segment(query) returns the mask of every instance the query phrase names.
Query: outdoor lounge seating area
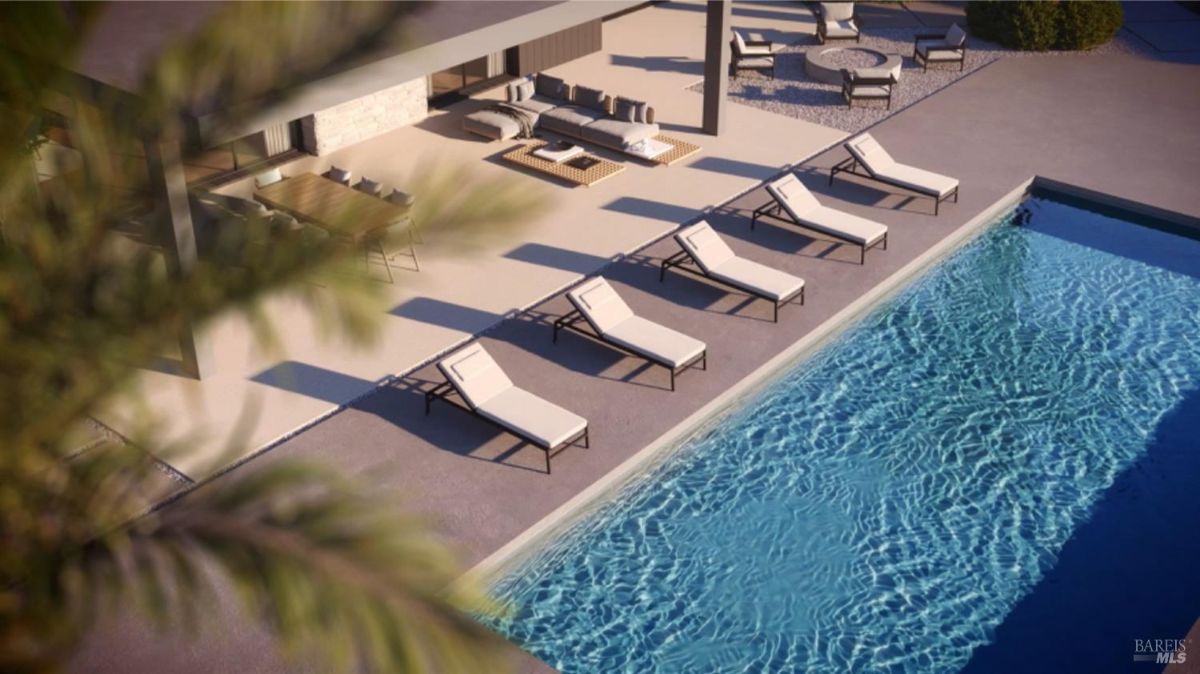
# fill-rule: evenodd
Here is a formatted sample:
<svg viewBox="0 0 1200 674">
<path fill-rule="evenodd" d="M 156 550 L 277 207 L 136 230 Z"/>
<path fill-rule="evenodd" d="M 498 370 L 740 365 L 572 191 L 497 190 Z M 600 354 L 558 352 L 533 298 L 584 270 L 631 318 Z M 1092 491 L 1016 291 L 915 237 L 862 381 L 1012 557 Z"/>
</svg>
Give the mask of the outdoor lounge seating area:
<svg viewBox="0 0 1200 674">
<path fill-rule="evenodd" d="M 506 85 L 506 101 L 501 107 L 526 117 L 529 128 L 544 130 L 593 143 L 611 149 L 636 155 L 643 154 L 638 146 L 658 135 L 659 128 L 655 121 L 655 111 L 649 104 L 620 96 L 611 96 L 602 90 L 580 85 L 570 85 L 561 79 L 541 73 Z M 517 135 L 518 123 L 494 108 L 464 116 L 464 130 L 493 139 L 506 139 Z"/>
</svg>

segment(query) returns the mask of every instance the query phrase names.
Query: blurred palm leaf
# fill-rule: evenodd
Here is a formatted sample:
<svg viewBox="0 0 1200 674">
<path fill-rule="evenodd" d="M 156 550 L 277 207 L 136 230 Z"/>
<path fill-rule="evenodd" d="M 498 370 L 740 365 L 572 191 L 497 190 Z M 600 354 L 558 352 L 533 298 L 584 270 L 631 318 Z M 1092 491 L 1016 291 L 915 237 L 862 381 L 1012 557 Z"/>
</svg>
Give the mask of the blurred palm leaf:
<svg viewBox="0 0 1200 674">
<path fill-rule="evenodd" d="M 194 630 L 216 584 L 232 584 L 249 614 L 261 618 L 292 655 L 319 655 L 341 670 L 466 672 L 495 671 L 496 638 L 466 616 L 491 609 L 481 592 L 455 583 L 459 567 L 428 524 L 403 513 L 393 500 L 341 479 L 327 469 L 278 461 L 262 468 L 246 467 L 158 508 L 162 467 L 137 447 L 162 457 L 161 423 L 146 409 L 128 443 L 108 437 L 78 453 L 78 430 L 116 395 L 127 395 L 138 370 L 171 348 L 181 333 L 232 310 L 254 319 L 266 340 L 274 333 L 260 302 L 271 294 L 290 293 L 353 344 L 369 341 L 382 314 L 382 287 L 347 269 L 351 255 L 335 238 L 308 238 L 277 230 L 264 217 L 218 223 L 191 269 L 174 269 L 146 161 L 157 143 L 187 140 L 182 114 L 199 107 L 214 112 L 217 129 L 238 128 L 309 80 L 366 61 L 376 50 L 394 47 L 411 3 L 224 3 L 202 30 L 175 41 L 144 75 L 137 95 L 100 92 L 70 73 L 105 8 L 93 3 L 8 3 L 0 11 L 0 423 L 0 663 L 2 671 L 57 671 L 91 627 L 119 606 L 136 605 L 155 625 Z M 422 227 L 447 230 L 464 243 L 484 232 L 530 219 L 539 212 L 539 201 L 507 181 L 483 179 L 444 166 L 428 172 L 419 187 Z M 57 177 L 37 185 L 29 152 L 41 150 L 52 109 L 70 108 L 71 160 L 46 156 Z"/>
</svg>

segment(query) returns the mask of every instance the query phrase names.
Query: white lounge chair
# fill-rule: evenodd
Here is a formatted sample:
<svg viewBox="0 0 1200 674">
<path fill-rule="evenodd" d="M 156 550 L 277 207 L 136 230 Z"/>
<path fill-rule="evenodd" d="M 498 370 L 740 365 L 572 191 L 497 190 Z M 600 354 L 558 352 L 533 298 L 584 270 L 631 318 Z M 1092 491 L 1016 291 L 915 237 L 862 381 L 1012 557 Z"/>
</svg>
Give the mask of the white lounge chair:
<svg viewBox="0 0 1200 674">
<path fill-rule="evenodd" d="M 865 263 L 865 252 L 878 245 L 886 251 L 888 228 L 880 223 L 821 205 L 807 188 L 791 173 L 766 185 L 773 200 L 753 211 L 751 226 L 752 231 L 760 217 L 765 217 L 819 232 L 837 239 L 860 247 L 860 264 Z"/>
<path fill-rule="evenodd" d="M 706 344 L 701 341 L 662 325 L 636 315 L 603 277 L 588 280 L 566 294 L 575 310 L 557 319 L 554 324 L 553 341 L 557 342 L 559 331 L 566 328 L 662 366 L 670 372 L 670 389 L 674 392 L 676 375 L 696 365 L 706 371 Z M 579 326 L 581 320 L 591 327 L 590 333 Z"/>
<path fill-rule="evenodd" d="M 425 412 L 428 417 L 433 401 L 440 399 L 457 406 L 541 448 L 546 455 L 546 473 L 551 474 L 550 457 L 561 450 L 582 440 L 584 448 L 589 447 L 588 423 L 585 419 L 525 390 L 515 386 L 482 345 L 475 343 L 438 362 L 437 366 L 447 380 L 425 394 Z M 448 396 L 456 392 L 465 404 L 454 403 Z"/>
<path fill-rule="evenodd" d="M 673 268 L 707 278 L 772 302 L 774 306 L 774 322 L 778 322 L 779 307 L 797 297 L 804 304 L 805 283 L 803 279 L 765 265 L 737 256 L 705 220 L 676 233 L 675 238 L 683 250 L 663 261 L 660 273 L 660 282 L 665 280 L 666 270 Z"/>
<path fill-rule="evenodd" d="M 884 148 L 868 133 L 864 133 L 846 142 L 844 146 L 851 156 L 833 167 L 830 173 L 830 186 L 837 173 L 849 173 L 913 191 L 934 199 L 936 216 L 939 211 L 940 203 L 952 197 L 954 202 L 958 202 L 959 181 L 953 178 L 896 162 Z M 858 171 L 859 165 L 865 170 L 865 174 Z"/>
</svg>

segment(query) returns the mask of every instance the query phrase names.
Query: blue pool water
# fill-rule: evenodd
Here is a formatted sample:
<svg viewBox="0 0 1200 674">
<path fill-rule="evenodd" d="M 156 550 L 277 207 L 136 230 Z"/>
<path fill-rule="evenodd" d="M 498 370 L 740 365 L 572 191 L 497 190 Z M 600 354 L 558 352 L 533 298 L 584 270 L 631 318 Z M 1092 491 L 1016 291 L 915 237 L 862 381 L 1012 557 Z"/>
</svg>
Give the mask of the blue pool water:
<svg viewBox="0 0 1200 674">
<path fill-rule="evenodd" d="M 496 586 L 514 610 L 494 626 L 564 674 L 591 672 L 957 672 L 1055 565 L 1061 550 L 1120 474 L 1148 454 L 1160 422 L 1186 400 L 1194 401 L 1200 381 L 1200 243 L 1046 199 L 1033 197 L 1019 209 L 1022 226 L 1007 217 L 717 424 Z"/>
</svg>

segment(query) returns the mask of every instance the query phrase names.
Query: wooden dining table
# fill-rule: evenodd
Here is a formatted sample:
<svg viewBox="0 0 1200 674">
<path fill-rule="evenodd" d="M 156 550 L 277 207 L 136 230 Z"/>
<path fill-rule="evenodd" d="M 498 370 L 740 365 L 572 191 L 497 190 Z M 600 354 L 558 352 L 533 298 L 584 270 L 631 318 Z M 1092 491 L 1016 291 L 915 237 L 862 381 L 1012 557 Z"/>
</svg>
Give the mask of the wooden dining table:
<svg viewBox="0 0 1200 674">
<path fill-rule="evenodd" d="M 256 200 L 273 209 L 285 211 L 296 217 L 313 223 L 335 234 L 352 238 L 358 241 L 374 232 L 402 221 L 408 217 L 409 209 L 376 196 L 359 191 L 339 182 L 311 173 L 305 173 L 288 178 L 258 190 L 254 195 Z"/>
<path fill-rule="evenodd" d="M 379 234 L 386 228 L 410 219 L 410 209 L 379 197 L 356 190 L 344 184 L 313 173 L 304 173 L 283 180 L 257 190 L 254 195 L 255 199 L 270 208 L 286 212 L 303 221 L 307 221 L 363 247 L 365 260 L 374 251 L 381 255 L 390 282 L 393 278 L 388 258 Z M 415 251 L 412 256 L 416 262 Z"/>
</svg>

